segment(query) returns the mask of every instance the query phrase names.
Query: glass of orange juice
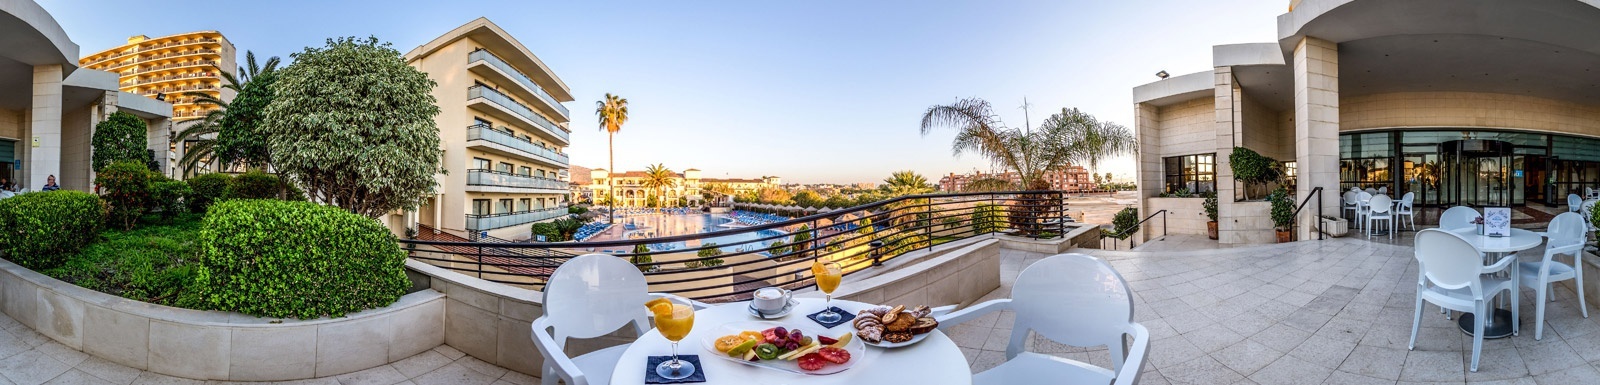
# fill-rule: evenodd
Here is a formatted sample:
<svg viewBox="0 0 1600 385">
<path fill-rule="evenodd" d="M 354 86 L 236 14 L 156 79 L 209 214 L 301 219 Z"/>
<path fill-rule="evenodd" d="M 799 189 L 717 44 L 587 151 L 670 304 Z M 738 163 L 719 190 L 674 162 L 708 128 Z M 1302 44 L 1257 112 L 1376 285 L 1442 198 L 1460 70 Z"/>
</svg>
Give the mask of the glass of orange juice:
<svg viewBox="0 0 1600 385">
<path fill-rule="evenodd" d="M 837 263 L 818 260 L 813 263 L 811 268 L 815 279 L 816 284 L 819 290 L 825 293 L 825 308 L 823 312 L 817 315 L 817 321 L 827 324 L 841 321 L 842 315 L 833 311 L 831 304 L 831 294 L 839 285 L 842 279 L 842 269 Z"/>
<path fill-rule="evenodd" d="M 672 359 L 661 363 L 655 369 L 656 373 L 664 379 L 675 380 L 686 378 L 695 373 L 696 369 L 692 363 L 678 360 L 677 344 L 690 333 L 694 322 L 694 309 L 690 303 L 680 298 L 672 297 L 656 298 L 646 303 L 653 316 L 655 326 L 662 336 L 672 343 Z"/>
</svg>

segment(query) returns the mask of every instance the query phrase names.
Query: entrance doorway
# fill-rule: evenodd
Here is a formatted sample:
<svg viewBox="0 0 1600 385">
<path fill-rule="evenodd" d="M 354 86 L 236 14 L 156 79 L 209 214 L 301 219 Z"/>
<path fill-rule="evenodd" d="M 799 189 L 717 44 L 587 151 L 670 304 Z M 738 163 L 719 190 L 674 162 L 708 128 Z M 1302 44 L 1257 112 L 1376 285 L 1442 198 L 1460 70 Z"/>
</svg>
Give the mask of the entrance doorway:
<svg viewBox="0 0 1600 385">
<path fill-rule="evenodd" d="M 1509 206 L 1522 203 L 1521 192 L 1524 186 L 1516 170 L 1521 169 L 1514 154 L 1514 145 L 1505 141 L 1476 139 L 1445 141 L 1439 144 L 1441 180 L 1440 203 L 1451 206 L 1459 205 L 1474 206 Z"/>
</svg>

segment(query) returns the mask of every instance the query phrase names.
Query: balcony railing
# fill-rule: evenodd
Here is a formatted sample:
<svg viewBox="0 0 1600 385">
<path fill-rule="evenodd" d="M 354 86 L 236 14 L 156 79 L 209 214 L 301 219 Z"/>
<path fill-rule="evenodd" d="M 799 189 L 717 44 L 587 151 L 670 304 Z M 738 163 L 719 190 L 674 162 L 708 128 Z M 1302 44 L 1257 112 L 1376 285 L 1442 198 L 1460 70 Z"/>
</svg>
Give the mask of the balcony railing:
<svg viewBox="0 0 1600 385">
<path fill-rule="evenodd" d="M 219 62 L 211 60 L 199 60 L 197 61 L 189 61 L 144 67 L 131 71 L 120 72 L 122 76 L 127 76 L 132 74 L 179 67 L 206 65 L 217 66 Z"/>
<path fill-rule="evenodd" d="M 532 156 L 548 160 L 564 166 L 569 164 L 569 157 L 565 154 L 558 153 L 529 141 L 490 127 L 484 124 L 476 124 L 468 127 L 467 135 L 469 141 L 476 140 L 482 140 L 506 146 L 515 149 Z"/>
<path fill-rule="evenodd" d="M 468 185 L 537 189 L 568 190 L 568 182 L 548 178 L 519 175 L 491 170 L 473 169 L 468 171 Z"/>
<path fill-rule="evenodd" d="M 540 257 L 553 250 L 569 254 L 608 253 L 634 263 L 644 271 L 652 286 L 663 285 L 663 291 L 708 302 L 725 302 L 746 299 L 758 287 L 773 286 L 797 289 L 813 285 L 810 263 L 818 259 L 837 261 L 848 275 L 865 272 L 910 252 L 956 247 L 943 244 L 1000 234 L 1037 239 L 1059 239 L 1079 228 L 1066 216 L 1066 194 L 1060 191 L 1010 191 L 999 192 L 910 195 L 854 207 L 830 209 L 803 208 L 741 203 L 731 216 L 746 226 L 678 236 L 597 241 L 501 243 L 403 240 L 412 258 L 491 281 L 535 289 L 568 257 Z M 694 258 L 701 250 L 719 249 L 722 255 Z"/>
<path fill-rule="evenodd" d="M 172 75 L 156 77 L 121 83 L 124 86 L 139 85 L 151 83 L 194 78 L 215 78 L 219 76 L 215 73 L 209 72 L 196 72 L 198 73 L 193 73 L 177 75 Z"/>
<path fill-rule="evenodd" d="M 206 53 L 214 54 L 219 52 L 213 49 L 198 49 L 194 50 L 173 52 L 145 57 L 141 57 L 137 61 L 141 62 L 148 61 L 157 60 L 165 58 L 189 55 L 202 54 L 208 54 Z"/>
<path fill-rule="evenodd" d="M 532 91 L 547 103 L 557 109 L 563 117 L 569 117 L 570 113 L 568 109 L 557 101 L 554 97 L 550 95 L 541 87 L 527 76 L 499 58 L 486 50 L 478 50 L 469 54 L 469 63 L 481 60 L 509 74 L 518 82 Z"/>
<path fill-rule="evenodd" d="M 469 99 L 482 98 L 506 108 L 523 117 L 533 122 L 538 126 L 545 129 L 551 134 L 566 142 L 570 142 L 570 136 L 567 132 L 548 120 L 540 116 L 527 106 L 517 102 L 508 96 L 491 88 L 476 85 L 469 88 Z"/>
<path fill-rule="evenodd" d="M 564 206 L 550 208 L 536 209 L 528 211 L 510 213 L 479 215 L 467 214 L 465 226 L 466 230 L 473 232 L 488 230 L 520 225 L 564 216 L 568 214 L 568 208 Z"/>
<path fill-rule="evenodd" d="M 169 87 L 160 89 L 147 90 L 140 93 L 143 95 L 153 95 L 159 93 L 170 93 L 186 91 L 192 91 L 215 90 L 219 88 L 213 85 L 192 85 L 190 86 Z"/>
</svg>

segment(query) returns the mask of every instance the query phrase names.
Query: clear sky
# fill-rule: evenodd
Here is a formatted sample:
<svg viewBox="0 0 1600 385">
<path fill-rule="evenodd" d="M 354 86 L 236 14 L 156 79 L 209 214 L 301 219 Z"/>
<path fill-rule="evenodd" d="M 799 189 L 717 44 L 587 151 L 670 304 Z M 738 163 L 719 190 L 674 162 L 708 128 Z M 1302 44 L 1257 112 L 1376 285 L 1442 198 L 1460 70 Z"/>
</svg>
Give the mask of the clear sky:
<svg viewBox="0 0 1600 385">
<path fill-rule="evenodd" d="M 924 137 L 917 130 L 925 108 L 969 96 L 988 99 L 1009 126 L 1023 125 L 1022 98 L 1029 100 L 1033 125 L 1064 107 L 1074 107 L 1132 128 L 1131 88 L 1155 80 L 1160 69 L 1176 75 L 1209 70 L 1212 45 L 1275 41 L 1276 16 L 1287 11 L 1287 0 L 825 1 L 280 1 L 275 2 L 39 0 L 87 55 L 119 45 L 130 35 L 158 36 L 197 30 L 219 30 L 243 53 L 284 57 L 335 36 L 377 36 L 404 52 L 482 15 L 511 33 L 562 78 L 574 93 L 571 158 L 574 165 L 606 168 L 606 135 L 596 128 L 593 103 L 609 91 L 630 99 L 631 120 L 616 137 L 616 168 L 634 170 L 659 162 L 675 170 L 699 167 L 707 177 L 783 176 L 786 182 L 878 182 L 894 170 L 912 169 L 936 181 L 941 174 L 992 168 L 977 155 L 952 156 L 948 145 L 954 133 L 947 129 Z M 1132 176 L 1132 159 L 1104 163 L 1100 171 Z"/>
</svg>

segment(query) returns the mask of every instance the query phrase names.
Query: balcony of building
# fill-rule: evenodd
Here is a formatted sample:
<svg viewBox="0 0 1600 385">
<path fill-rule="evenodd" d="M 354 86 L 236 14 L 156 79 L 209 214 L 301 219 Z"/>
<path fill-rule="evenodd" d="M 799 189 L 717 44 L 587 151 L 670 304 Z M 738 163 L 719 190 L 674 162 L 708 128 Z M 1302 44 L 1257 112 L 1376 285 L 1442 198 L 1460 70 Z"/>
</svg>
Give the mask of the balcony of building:
<svg viewBox="0 0 1600 385">
<path fill-rule="evenodd" d="M 565 205 L 556 207 L 532 209 L 527 211 L 496 214 L 486 214 L 482 215 L 472 214 L 466 214 L 465 229 L 471 232 L 483 231 L 528 224 L 564 216 L 568 214 L 568 209 Z"/>
<path fill-rule="evenodd" d="M 566 155 L 514 135 L 504 130 L 493 128 L 485 124 L 478 124 L 467 127 L 467 146 L 473 149 L 506 156 L 538 162 L 563 169 L 569 167 L 569 157 Z"/>
<path fill-rule="evenodd" d="M 564 194 L 568 193 L 568 183 L 555 179 L 490 170 L 473 169 L 468 171 L 466 192 L 510 193 L 527 193 Z"/>
<path fill-rule="evenodd" d="M 540 128 L 534 131 L 552 141 L 564 145 L 570 144 L 570 133 L 536 113 L 530 108 L 516 101 L 509 96 L 494 89 L 484 86 L 476 85 L 469 88 L 468 103 L 469 107 L 503 120 L 523 122 L 527 126 Z"/>
<path fill-rule="evenodd" d="M 478 50 L 470 53 L 468 61 L 468 70 L 478 75 L 486 78 L 498 84 L 515 84 L 517 87 L 508 87 L 514 95 L 524 100 L 539 100 L 532 105 L 561 123 L 570 121 L 570 111 L 530 78 L 487 50 Z"/>
</svg>

